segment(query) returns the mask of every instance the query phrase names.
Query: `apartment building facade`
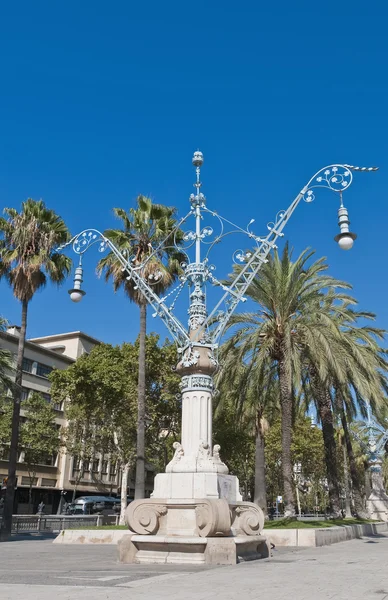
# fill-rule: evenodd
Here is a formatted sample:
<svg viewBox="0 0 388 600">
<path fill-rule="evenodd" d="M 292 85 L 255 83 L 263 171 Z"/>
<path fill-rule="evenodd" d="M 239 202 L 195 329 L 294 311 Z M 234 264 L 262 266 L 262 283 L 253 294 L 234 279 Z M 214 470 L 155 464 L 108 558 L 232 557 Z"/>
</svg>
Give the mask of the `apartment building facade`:
<svg viewBox="0 0 388 600">
<path fill-rule="evenodd" d="M 14 508 L 15 513 L 24 514 L 35 512 L 39 503 L 43 501 L 45 505 L 45 512 L 55 514 L 65 501 L 70 502 L 76 488 L 76 496 L 99 494 L 116 495 L 120 490 L 120 475 L 116 465 L 106 457 L 97 457 L 89 461 L 81 461 L 78 457 L 73 457 L 63 450 L 54 456 L 49 456 L 37 469 L 32 485 L 33 506 L 29 505 L 29 495 L 30 479 L 27 468 L 23 461 L 24 456 L 21 448 L 18 459 L 17 476 L 18 480 Z M 23 365 L 22 399 L 26 399 L 32 392 L 39 392 L 47 401 L 51 402 L 49 374 L 54 369 L 66 369 L 84 353 L 89 353 L 99 341 L 79 331 L 30 339 L 26 341 Z M 0 332 L 0 346 L 8 350 L 16 357 L 19 335 L 19 328 L 11 325 L 6 332 Z M 0 448 L 0 484 L 7 475 L 9 449 L 3 444 Z M 63 404 L 53 404 L 58 429 L 66 424 Z M 151 471 L 147 478 L 147 494 L 152 491 L 153 484 Z M 134 491 L 134 482 L 132 477 L 129 482 L 128 494 L 133 497 Z"/>
</svg>

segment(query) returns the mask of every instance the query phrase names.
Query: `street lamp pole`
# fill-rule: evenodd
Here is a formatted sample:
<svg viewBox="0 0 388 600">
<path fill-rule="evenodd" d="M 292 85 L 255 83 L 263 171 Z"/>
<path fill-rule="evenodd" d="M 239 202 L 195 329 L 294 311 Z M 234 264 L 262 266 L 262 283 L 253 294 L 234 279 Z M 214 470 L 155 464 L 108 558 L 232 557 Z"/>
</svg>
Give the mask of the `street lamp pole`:
<svg viewBox="0 0 388 600">
<path fill-rule="evenodd" d="M 296 496 L 297 500 L 298 513 L 299 519 L 301 516 L 301 506 L 300 499 L 299 486 L 301 482 L 301 478 L 302 472 L 301 463 L 299 462 L 300 463 L 295 463 L 293 467 L 295 483 Z"/>
<path fill-rule="evenodd" d="M 224 330 L 239 303 L 246 300 L 245 293 L 274 248 L 291 216 L 301 201 L 313 202 L 316 188 L 327 188 L 340 197 L 339 219 L 340 232 L 336 239 L 342 249 L 350 249 L 356 237 L 349 229 L 348 213 L 343 204 L 342 195 L 352 183 L 354 166 L 335 164 L 321 169 L 305 185 L 287 209 L 278 212 L 274 221 L 267 224 L 267 233 L 263 236 L 256 235 L 252 230 L 253 219 L 245 229 L 209 209 L 202 191 L 201 174 L 203 155 L 198 150 L 191 159 L 196 171 L 195 193 L 190 196 L 190 211 L 177 223 L 173 238 L 189 218 L 194 218 L 194 230 L 185 232 L 182 244 L 175 243 L 186 257 L 179 284 L 164 297 L 157 295 L 152 285 L 157 281 L 144 278 L 146 264 L 158 251 L 158 247 L 154 248 L 142 264 L 137 266 L 133 258 L 116 247 L 110 239 L 95 229 L 84 230 L 69 242 L 80 258 L 70 296 L 73 301 L 79 302 L 85 293 L 82 289 L 82 255 L 94 244 L 102 252 L 109 248 L 121 266 L 154 310 L 154 316 L 159 316 L 168 328 L 177 345 L 180 359 L 176 370 L 181 377 L 182 405 L 182 440 L 174 444 L 175 453 L 165 472 L 156 476 L 153 498 L 132 502 L 127 509 L 127 523 L 134 534 L 128 553 L 137 560 L 163 561 L 166 553 L 166 545 L 157 546 L 158 535 L 172 536 L 175 553 L 206 556 L 206 545 L 216 536 L 227 536 L 237 553 L 236 535 L 244 538 L 239 544 L 240 551 L 262 547 L 263 539 L 260 535 L 264 522 L 263 512 L 256 504 L 241 501 L 238 478 L 228 473 L 228 469 L 221 459 L 219 445 L 212 446 L 212 399 L 215 391 L 213 378 L 218 368 L 217 351 Z M 251 250 L 235 250 L 233 260 L 239 267 L 232 281 L 226 284 L 217 279 L 214 273 L 215 267 L 210 262 L 210 254 L 214 247 L 231 233 L 243 235 L 245 247 L 250 244 Z M 189 288 L 190 299 L 188 328 L 176 317 L 175 310 L 178 299 L 185 285 Z M 206 286 L 214 286 L 220 297 L 211 311 L 207 312 L 206 297 Z M 205 218 L 214 219 L 219 230 L 216 234 L 212 226 L 201 226 Z M 202 540 L 194 551 L 193 540 L 187 542 L 187 536 Z M 194 251 L 194 262 L 190 261 L 191 247 Z M 207 249 L 201 257 L 201 247 Z"/>
</svg>

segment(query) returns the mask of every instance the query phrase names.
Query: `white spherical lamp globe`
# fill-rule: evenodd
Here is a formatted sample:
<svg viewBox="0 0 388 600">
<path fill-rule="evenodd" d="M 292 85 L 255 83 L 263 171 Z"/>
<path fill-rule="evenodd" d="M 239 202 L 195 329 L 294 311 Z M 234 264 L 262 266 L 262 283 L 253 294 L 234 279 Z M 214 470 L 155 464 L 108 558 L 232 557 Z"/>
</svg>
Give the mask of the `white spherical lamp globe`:
<svg viewBox="0 0 388 600">
<path fill-rule="evenodd" d="M 338 241 L 338 243 L 339 247 L 344 250 L 350 250 L 353 246 L 354 242 L 353 238 L 349 235 L 342 235 Z"/>
<path fill-rule="evenodd" d="M 72 301 L 72 302 L 76 303 L 80 302 L 85 294 L 84 290 L 74 289 L 69 291 L 70 297 L 70 298 Z"/>
<path fill-rule="evenodd" d="M 345 250 L 349 250 L 353 247 L 354 241 L 357 237 L 357 235 L 351 232 L 347 231 L 343 231 L 343 232 L 338 234 L 334 239 L 338 244 L 341 249 Z"/>
</svg>

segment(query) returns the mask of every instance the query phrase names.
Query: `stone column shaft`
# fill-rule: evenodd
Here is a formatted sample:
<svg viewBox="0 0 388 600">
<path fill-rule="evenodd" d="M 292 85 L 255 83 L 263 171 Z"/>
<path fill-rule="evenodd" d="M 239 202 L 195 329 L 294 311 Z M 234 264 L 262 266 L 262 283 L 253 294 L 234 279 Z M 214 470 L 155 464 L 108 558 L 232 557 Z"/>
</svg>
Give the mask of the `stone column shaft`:
<svg viewBox="0 0 388 600">
<path fill-rule="evenodd" d="M 196 390 L 183 393 L 182 398 L 182 432 L 181 443 L 187 456 L 193 456 L 197 454 L 202 441 L 210 448 L 212 447 L 212 394 L 204 390 Z"/>
</svg>

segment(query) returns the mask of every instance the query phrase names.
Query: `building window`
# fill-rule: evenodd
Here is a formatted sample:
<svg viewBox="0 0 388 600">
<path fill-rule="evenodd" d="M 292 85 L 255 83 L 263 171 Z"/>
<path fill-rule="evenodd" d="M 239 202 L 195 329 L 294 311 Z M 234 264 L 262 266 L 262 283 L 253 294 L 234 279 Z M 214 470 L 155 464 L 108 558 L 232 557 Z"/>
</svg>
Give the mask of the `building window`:
<svg viewBox="0 0 388 600">
<path fill-rule="evenodd" d="M 101 469 L 102 474 L 107 474 L 108 472 L 108 461 L 104 460 L 102 463 L 102 471 Z"/>
<path fill-rule="evenodd" d="M 0 460 L 7 461 L 9 460 L 10 451 L 9 446 L 7 446 L 3 445 L 5 446 L 0 446 Z"/>
<path fill-rule="evenodd" d="M 75 456 L 73 459 L 72 475 L 73 477 L 78 475 L 80 468 L 79 460 L 78 456 Z"/>
<path fill-rule="evenodd" d="M 49 454 L 47 454 L 44 456 L 39 460 L 39 464 L 47 466 L 55 466 L 57 458 L 57 454 L 55 453 L 51 455 Z"/>
<path fill-rule="evenodd" d="M 56 479 L 48 478 L 42 478 L 41 482 L 41 486 L 44 487 L 56 487 Z"/>
<path fill-rule="evenodd" d="M 62 411 L 63 410 L 62 406 L 62 402 L 57 402 L 59 403 L 54 403 L 53 406 L 54 410 L 58 411 Z"/>
<path fill-rule="evenodd" d="M 83 465 L 83 469 L 84 473 L 87 472 L 89 472 L 91 469 L 91 461 L 88 459 L 84 459 Z"/>
<path fill-rule="evenodd" d="M 29 359 L 24 357 L 23 359 L 22 366 L 22 370 L 29 373 L 32 373 L 33 365 L 33 361 Z"/>
<path fill-rule="evenodd" d="M 110 468 L 110 475 L 112 476 L 116 476 L 117 472 L 117 467 L 116 463 L 111 463 Z"/>
<path fill-rule="evenodd" d="M 94 473 L 98 473 L 99 471 L 99 459 L 94 459 L 92 463 L 92 469 Z"/>
<path fill-rule="evenodd" d="M 28 485 L 37 486 L 38 480 L 38 478 L 37 477 L 23 476 L 22 475 L 21 481 L 21 485 Z"/>
<path fill-rule="evenodd" d="M 29 395 L 31 390 L 28 388 L 22 387 L 21 397 L 21 401 L 24 401 L 28 399 Z"/>
<path fill-rule="evenodd" d="M 37 367 L 36 374 L 39 376 L 47 378 L 50 373 L 51 373 L 53 369 L 52 367 L 41 363 L 37 363 Z"/>
</svg>

